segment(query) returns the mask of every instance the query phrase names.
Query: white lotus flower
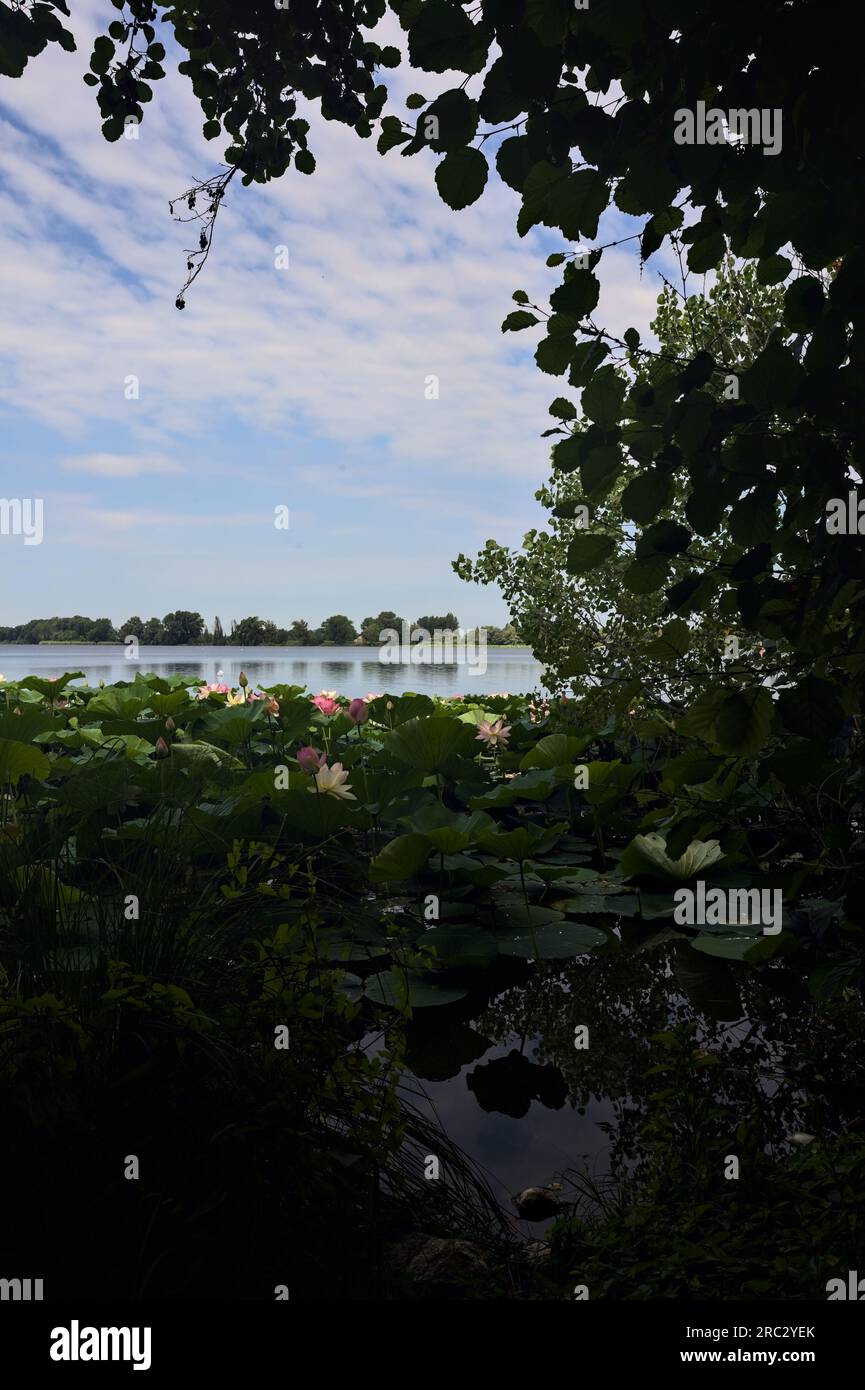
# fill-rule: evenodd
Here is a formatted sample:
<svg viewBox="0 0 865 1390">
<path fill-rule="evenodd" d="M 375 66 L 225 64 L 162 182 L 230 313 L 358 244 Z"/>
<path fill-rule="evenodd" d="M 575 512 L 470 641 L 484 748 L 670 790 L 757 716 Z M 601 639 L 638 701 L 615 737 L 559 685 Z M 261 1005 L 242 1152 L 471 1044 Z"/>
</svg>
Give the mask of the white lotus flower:
<svg viewBox="0 0 865 1390">
<path fill-rule="evenodd" d="M 318 792 L 335 796 L 339 799 L 358 799 L 347 784 L 349 773 L 343 769 L 341 762 L 336 762 L 329 768 L 326 763 L 316 772 L 314 777 L 315 787 L 311 786 L 306 789 L 313 794 Z"/>
<path fill-rule="evenodd" d="M 696 876 L 724 858 L 717 839 L 707 841 L 693 840 L 679 860 L 673 860 L 667 855 L 665 841 L 659 834 L 653 832 L 647 835 L 636 835 L 631 848 L 639 851 L 651 867 L 660 871 L 668 877 L 683 881 Z"/>
</svg>

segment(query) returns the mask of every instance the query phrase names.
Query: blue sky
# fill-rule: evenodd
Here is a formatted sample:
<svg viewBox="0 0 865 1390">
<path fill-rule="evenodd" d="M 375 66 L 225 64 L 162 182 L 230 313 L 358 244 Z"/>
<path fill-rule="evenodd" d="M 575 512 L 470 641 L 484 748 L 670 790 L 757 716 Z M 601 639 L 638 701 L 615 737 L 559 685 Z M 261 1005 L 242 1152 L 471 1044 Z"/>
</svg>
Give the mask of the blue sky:
<svg viewBox="0 0 865 1390">
<path fill-rule="evenodd" d="M 45 51 L 19 80 L 0 84 L 0 497 L 44 498 L 44 541 L 27 547 L 20 536 L 0 536 L 0 625 L 74 611 L 121 621 L 186 607 L 227 622 L 254 612 L 283 624 L 344 611 L 356 622 L 387 607 L 408 616 L 455 610 L 464 625 L 507 620 L 498 591 L 464 585 L 449 566 L 460 551 L 473 555 L 490 536 L 511 546 L 544 517 L 532 495 L 549 472 L 548 404 L 569 387 L 537 370 L 531 358 L 539 333 L 500 334 L 517 287 L 542 302 L 560 280 L 543 259 L 568 245 L 545 228 L 517 237 L 518 197 L 494 175 L 479 204 L 455 214 L 440 201 L 433 182 L 435 155 L 379 157 L 374 143 L 313 115 L 310 141 L 319 165 L 312 178 L 291 172 L 276 184 L 229 191 L 207 267 L 177 312 L 190 232 L 169 217 L 168 199 L 217 169 L 224 143 L 201 138 L 202 116 L 187 82 L 168 64 L 136 141 L 104 142 L 93 92 L 82 83 L 93 39 L 115 12 L 106 1 L 82 0 L 74 9 L 79 52 Z M 641 277 L 632 243 L 603 255 L 598 322 L 619 333 L 632 324 L 645 334 L 660 283 L 652 261 Z M 406 94 L 419 87 L 429 97 L 462 79 L 410 77 L 407 69 L 386 74 L 397 113 Z M 628 234 L 634 224 L 614 212 L 601 223 L 601 241 Z M 382 41 L 405 45 L 391 15 L 382 25 Z M 291 511 L 288 533 L 272 525 L 276 505 Z M 439 376 L 439 400 L 425 400 L 425 378 Z M 275 247 L 288 246 L 289 269 L 274 268 Z M 126 378 L 139 379 L 139 399 L 126 399 Z"/>
</svg>

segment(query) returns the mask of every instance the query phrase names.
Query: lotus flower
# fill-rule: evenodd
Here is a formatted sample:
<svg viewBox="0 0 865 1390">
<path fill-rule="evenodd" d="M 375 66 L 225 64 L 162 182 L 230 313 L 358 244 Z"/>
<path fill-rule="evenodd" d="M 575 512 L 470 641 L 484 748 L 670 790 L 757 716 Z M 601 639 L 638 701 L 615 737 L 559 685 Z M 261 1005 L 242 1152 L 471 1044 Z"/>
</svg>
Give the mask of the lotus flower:
<svg viewBox="0 0 865 1390">
<path fill-rule="evenodd" d="M 350 720 L 357 725 L 364 723 L 369 719 L 369 713 L 365 700 L 357 698 L 350 702 L 347 713 Z"/>
<path fill-rule="evenodd" d="M 485 742 L 488 747 L 494 749 L 500 746 L 506 749 L 511 731 L 511 726 L 505 726 L 500 718 L 492 721 L 482 721 L 478 727 L 477 739 Z"/>
<path fill-rule="evenodd" d="M 382 698 L 384 692 L 372 693 L 374 692 L 368 692 L 363 698 L 365 703 L 369 703 L 377 699 Z"/>
<path fill-rule="evenodd" d="M 667 855 L 665 841 L 659 834 L 653 832 L 646 835 L 637 835 L 631 843 L 622 862 L 627 874 L 642 872 L 654 873 L 675 881 L 684 881 L 701 873 L 725 857 L 716 838 L 706 841 L 695 840 L 691 842 L 685 852 L 679 859 L 673 860 Z"/>
<path fill-rule="evenodd" d="M 315 786 L 306 788 L 309 792 L 314 793 L 318 792 L 334 796 L 340 799 L 357 800 L 356 796 L 347 784 L 348 772 L 344 770 L 341 762 L 336 762 L 331 769 L 324 762 L 315 774 Z"/>
<path fill-rule="evenodd" d="M 312 703 L 319 711 L 325 715 L 331 715 L 339 710 L 339 704 L 335 696 L 335 692 L 326 692 L 322 691 L 318 696 L 312 698 Z"/>
<path fill-rule="evenodd" d="M 274 698 L 269 698 L 264 706 L 264 712 L 275 717 L 279 715 L 280 709 L 278 701 Z"/>
<path fill-rule="evenodd" d="M 319 752 L 311 746 L 304 746 L 298 750 L 297 756 L 297 760 L 302 770 L 310 774 L 317 772 L 326 762 L 326 755 Z"/>
<path fill-rule="evenodd" d="M 230 696 L 230 688 L 227 684 L 216 682 L 217 683 L 205 684 L 198 689 L 198 699 L 205 699 L 212 693 L 226 694 Z"/>
</svg>

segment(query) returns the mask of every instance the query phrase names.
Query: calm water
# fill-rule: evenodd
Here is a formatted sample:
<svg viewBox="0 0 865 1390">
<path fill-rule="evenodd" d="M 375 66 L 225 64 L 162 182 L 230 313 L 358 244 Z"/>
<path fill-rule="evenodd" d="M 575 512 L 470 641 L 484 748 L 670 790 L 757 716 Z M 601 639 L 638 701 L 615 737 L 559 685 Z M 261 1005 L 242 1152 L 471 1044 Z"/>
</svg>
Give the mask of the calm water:
<svg viewBox="0 0 865 1390">
<path fill-rule="evenodd" d="M 527 649 L 486 649 L 486 670 L 479 669 L 484 663 L 396 665 L 381 663 L 374 649 L 353 647 L 280 648 L 276 647 L 165 646 L 141 647 L 137 663 L 126 659 L 121 645 L 0 645 L 0 674 L 9 680 L 28 675 L 54 676 L 70 670 L 82 670 L 90 684 L 134 679 L 136 671 L 164 674 L 186 673 L 235 685 L 242 669 L 253 683 L 267 687 L 281 682 L 303 685 L 316 692 L 326 688 L 352 697 L 386 691 L 397 694 L 410 691 L 446 696 L 457 694 L 526 693 L 540 688 L 541 667 Z"/>
</svg>

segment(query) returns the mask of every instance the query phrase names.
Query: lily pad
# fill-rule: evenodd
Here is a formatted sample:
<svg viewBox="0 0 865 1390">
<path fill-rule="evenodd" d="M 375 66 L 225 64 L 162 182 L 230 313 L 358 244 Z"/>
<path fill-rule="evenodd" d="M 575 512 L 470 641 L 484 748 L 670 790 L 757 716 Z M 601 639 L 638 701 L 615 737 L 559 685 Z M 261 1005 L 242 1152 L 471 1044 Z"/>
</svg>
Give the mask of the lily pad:
<svg viewBox="0 0 865 1390">
<path fill-rule="evenodd" d="M 364 983 L 364 995 L 375 1002 L 397 1008 L 403 1007 L 407 1001 L 413 1009 L 445 1005 L 464 998 L 468 991 L 464 988 L 452 984 L 439 985 L 424 977 L 411 972 L 391 971 L 369 976 Z"/>
<path fill-rule="evenodd" d="M 531 959 L 565 959 L 585 954 L 608 941 L 606 933 L 587 924 L 572 922 L 563 922 L 559 924 L 550 924 L 539 928 L 532 933 L 523 931 L 513 935 L 498 937 L 499 950 L 502 954 Z"/>
<path fill-rule="evenodd" d="M 445 925 L 434 927 L 424 933 L 416 943 L 418 950 L 434 948 L 437 960 L 448 967 L 485 965 L 499 952 L 495 937 L 468 924 L 449 923 Z"/>
<path fill-rule="evenodd" d="M 591 914 L 605 914 L 634 917 L 639 914 L 639 902 L 636 895 L 602 895 L 585 894 L 555 901 L 555 907 L 564 912 L 583 912 Z"/>
</svg>

